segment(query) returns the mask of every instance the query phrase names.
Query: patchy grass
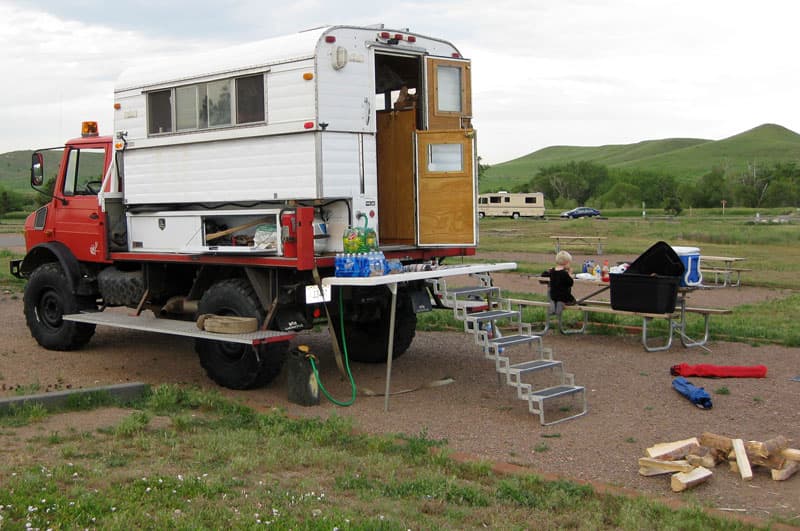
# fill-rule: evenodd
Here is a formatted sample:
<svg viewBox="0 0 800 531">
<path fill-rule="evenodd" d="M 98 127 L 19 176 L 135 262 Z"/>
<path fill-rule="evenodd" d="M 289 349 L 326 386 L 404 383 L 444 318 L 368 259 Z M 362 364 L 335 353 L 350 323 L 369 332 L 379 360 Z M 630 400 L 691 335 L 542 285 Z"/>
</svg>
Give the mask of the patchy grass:
<svg viewBox="0 0 800 531">
<path fill-rule="evenodd" d="M 651 501 L 599 494 L 590 487 L 565 481 L 546 481 L 534 475 L 496 476 L 487 463 L 459 463 L 448 458 L 446 442 L 429 439 L 425 430 L 415 436 L 370 436 L 355 432 L 349 421 L 335 416 L 328 419 L 290 419 L 278 410 L 263 415 L 214 393 L 163 385 L 139 402 L 119 424 L 91 433 L 51 433 L 26 441 L 29 450 L 0 465 L 4 488 L 0 493 L 0 523 L 11 528 L 253 528 L 267 526 L 280 529 L 449 529 L 475 527 L 528 529 L 532 522 L 547 522 L 549 528 L 636 529 L 743 529 L 747 527 L 709 516 L 696 507 L 676 511 Z M 167 418 L 169 422 L 153 422 L 156 416 Z"/>
</svg>

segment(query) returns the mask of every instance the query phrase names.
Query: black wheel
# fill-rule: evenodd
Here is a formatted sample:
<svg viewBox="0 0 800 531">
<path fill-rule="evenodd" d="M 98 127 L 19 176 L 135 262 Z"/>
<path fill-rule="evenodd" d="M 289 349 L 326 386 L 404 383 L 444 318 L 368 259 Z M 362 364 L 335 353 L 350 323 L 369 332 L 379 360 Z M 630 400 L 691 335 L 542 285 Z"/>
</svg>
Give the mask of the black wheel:
<svg viewBox="0 0 800 531">
<path fill-rule="evenodd" d="M 483 219 L 485 217 L 485 213 L 481 212 L 480 211 L 478 215 L 479 219 Z"/>
<path fill-rule="evenodd" d="M 519 218 L 520 216 L 521 215 L 517 212 L 514 212 L 511 216 L 511 218 L 515 220 Z"/>
<path fill-rule="evenodd" d="M 345 341 L 348 357 L 352 361 L 367 363 L 385 363 L 387 355 L 389 330 L 389 302 L 386 303 L 385 310 L 380 312 L 375 320 L 366 322 L 348 320 L 345 314 Z M 410 297 L 398 292 L 393 347 L 393 360 L 404 354 L 410 346 L 415 336 L 417 320 L 416 315 L 413 311 Z M 341 346 L 341 328 L 339 317 L 335 315 L 335 325 Z"/>
<path fill-rule="evenodd" d="M 84 346 L 94 334 L 95 325 L 62 320 L 65 314 L 77 313 L 82 310 L 97 309 L 94 300 L 88 297 L 79 297 L 71 292 L 66 276 L 60 264 L 53 262 L 41 265 L 32 272 L 24 291 L 24 311 L 27 325 L 32 335 L 41 346 L 51 350 L 73 350 Z"/>
<path fill-rule="evenodd" d="M 195 349 L 199 356 L 201 364 L 210 378 L 223 387 L 234 389 L 248 389 L 268 384 L 278 375 L 287 356 L 289 343 L 285 341 L 260 345 L 256 347 L 235 343 L 212 340 L 196 339 Z M 205 292 L 199 303 L 198 314 L 210 314 L 249 317 L 257 317 L 260 326 L 266 316 L 250 283 L 244 279 L 228 279 L 215 284 Z"/>
</svg>

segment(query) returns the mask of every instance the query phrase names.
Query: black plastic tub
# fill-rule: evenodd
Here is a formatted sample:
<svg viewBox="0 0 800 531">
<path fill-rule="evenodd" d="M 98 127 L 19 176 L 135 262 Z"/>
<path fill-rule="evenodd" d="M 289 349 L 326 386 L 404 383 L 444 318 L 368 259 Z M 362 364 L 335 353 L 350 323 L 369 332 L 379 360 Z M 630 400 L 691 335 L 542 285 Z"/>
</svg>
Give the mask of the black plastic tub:
<svg viewBox="0 0 800 531">
<path fill-rule="evenodd" d="M 638 274 L 625 272 L 621 274 L 610 274 L 610 291 L 611 305 L 613 309 L 646 313 L 670 313 L 674 311 L 676 303 L 677 293 L 680 277 Z"/>
<path fill-rule="evenodd" d="M 657 242 L 635 260 L 623 274 L 610 274 L 610 292 L 612 309 L 645 313 L 672 313 L 675 308 L 678 286 L 685 269 L 682 261 L 670 245 L 664 242 Z"/>
</svg>

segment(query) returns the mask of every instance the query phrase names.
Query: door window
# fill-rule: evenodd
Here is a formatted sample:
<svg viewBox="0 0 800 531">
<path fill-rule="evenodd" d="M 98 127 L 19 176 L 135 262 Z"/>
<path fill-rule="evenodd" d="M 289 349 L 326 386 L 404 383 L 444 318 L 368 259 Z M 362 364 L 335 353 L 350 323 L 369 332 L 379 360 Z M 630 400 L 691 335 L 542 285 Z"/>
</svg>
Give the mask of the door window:
<svg viewBox="0 0 800 531">
<path fill-rule="evenodd" d="M 463 171 L 463 146 L 460 144 L 430 144 L 428 148 L 428 159 L 427 170 L 430 172 L 459 172 Z"/>
<path fill-rule="evenodd" d="M 462 104 L 461 97 L 462 93 L 461 72 L 461 67 L 453 66 L 437 65 L 437 110 L 441 112 L 455 112 L 460 113 L 462 110 Z"/>
<path fill-rule="evenodd" d="M 102 183 L 105 158 L 105 148 L 74 148 L 69 150 L 63 192 L 65 196 L 84 195 L 97 195 L 100 190 Z"/>
</svg>

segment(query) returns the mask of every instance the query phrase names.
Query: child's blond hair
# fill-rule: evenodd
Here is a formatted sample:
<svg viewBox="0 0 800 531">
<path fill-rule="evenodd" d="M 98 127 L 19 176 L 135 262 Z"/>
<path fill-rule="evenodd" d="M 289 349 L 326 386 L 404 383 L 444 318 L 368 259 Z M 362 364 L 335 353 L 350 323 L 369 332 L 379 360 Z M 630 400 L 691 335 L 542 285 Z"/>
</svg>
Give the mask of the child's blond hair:
<svg viewBox="0 0 800 531">
<path fill-rule="evenodd" d="M 571 254 L 564 250 L 558 252 L 555 258 L 555 263 L 560 266 L 566 265 L 572 262 L 572 258 Z"/>
</svg>

